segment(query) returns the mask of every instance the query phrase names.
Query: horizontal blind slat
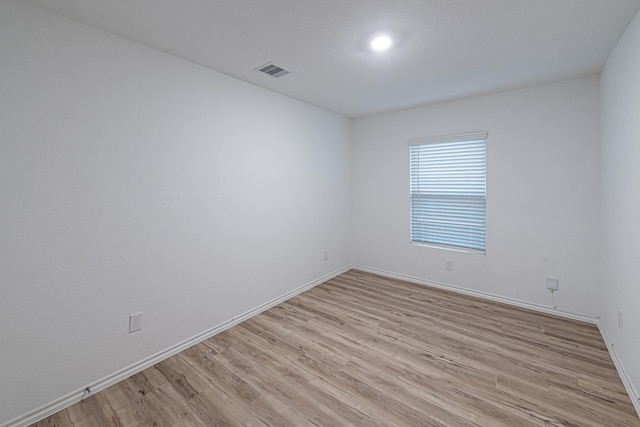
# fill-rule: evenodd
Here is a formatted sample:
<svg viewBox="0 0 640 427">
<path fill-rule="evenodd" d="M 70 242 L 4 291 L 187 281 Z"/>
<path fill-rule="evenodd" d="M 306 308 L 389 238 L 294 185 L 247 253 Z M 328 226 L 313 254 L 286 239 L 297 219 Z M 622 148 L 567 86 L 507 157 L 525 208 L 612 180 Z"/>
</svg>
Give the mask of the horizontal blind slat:
<svg viewBox="0 0 640 427">
<path fill-rule="evenodd" d="M 411 242 L 439 244 L 484 251 L 486 243 L 486 133 L 480 133 L 423 139 L 410 141 Z"/>
</svg>

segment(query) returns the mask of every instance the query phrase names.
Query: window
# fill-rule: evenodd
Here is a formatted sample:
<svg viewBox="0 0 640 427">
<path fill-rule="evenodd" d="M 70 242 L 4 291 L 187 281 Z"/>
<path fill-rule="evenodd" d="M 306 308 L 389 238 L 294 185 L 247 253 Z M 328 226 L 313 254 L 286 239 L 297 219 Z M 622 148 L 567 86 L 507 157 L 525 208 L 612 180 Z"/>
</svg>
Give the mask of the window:
<svg viewBox="0 0 640 427">
<path fill-rule="evenodd" d="M 486 245 L 486 146 L 487 132 L 476 133 L 410 140 L 410 205 L 411 243 L 448 249 L 484 254 Z"/>
</svg>

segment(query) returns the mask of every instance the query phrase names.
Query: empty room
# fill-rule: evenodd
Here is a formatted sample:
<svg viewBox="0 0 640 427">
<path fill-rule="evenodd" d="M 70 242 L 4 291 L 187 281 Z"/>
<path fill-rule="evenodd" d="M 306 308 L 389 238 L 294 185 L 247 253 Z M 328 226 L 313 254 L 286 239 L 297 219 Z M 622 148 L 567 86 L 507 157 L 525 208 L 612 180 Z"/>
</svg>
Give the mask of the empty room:
<svg viewBox="0 0 640 427">
<path fill-rule="evenodd" d="M 53 426 L 640 426 L 640 0 L 3 0 L 0 4 L 0 427 Z"/>
</svg>

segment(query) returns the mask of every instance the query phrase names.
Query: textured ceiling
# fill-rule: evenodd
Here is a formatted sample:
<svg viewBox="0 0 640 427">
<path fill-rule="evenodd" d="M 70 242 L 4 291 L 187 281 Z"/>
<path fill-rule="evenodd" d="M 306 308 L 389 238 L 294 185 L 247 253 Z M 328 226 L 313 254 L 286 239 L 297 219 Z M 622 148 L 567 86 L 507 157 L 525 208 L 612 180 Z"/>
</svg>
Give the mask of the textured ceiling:
<svg viewBox="0 0 640 427">
<path fill-rule="evenodd" d="M 268 0 L 22 0 L 255 84 L 296 98 L 349 117 L 358 117 L 398 109 L 590 74 L 599 72 L 616 42 L 640 8 L 639 0 Z M 367 38 L 380 30 L 393 34 L 397 41 L 395 48 L 384 54 L 370 52 L 366 47 Z M 278 79 L 258 72 L 255 68 L 270 61 L 292 72 Z"/>
</svg>

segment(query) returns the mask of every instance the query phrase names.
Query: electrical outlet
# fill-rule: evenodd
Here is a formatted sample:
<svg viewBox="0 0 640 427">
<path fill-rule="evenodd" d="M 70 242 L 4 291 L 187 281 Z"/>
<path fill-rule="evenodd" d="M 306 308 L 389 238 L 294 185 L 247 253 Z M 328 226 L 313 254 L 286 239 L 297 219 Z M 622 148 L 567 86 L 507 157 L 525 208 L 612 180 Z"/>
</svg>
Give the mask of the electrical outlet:
<svg viewBox="0 0 640 427">
<path fill-rule="evenodd" d="M 551 291 L 557 291 L 558 289 L 558 284 L 559 280 L 557 278 L 551 277 L 547 277 L 547 289 Z"/>
<path fill-rule="evenodd" d="M 323 258 L 324 260 L 328 260 L 329 256 L 329 252 L 328 250 L 324 250 L 323 253 Z"/>
<path fill-rule="evenodd" d="M 623 314 L 622 310 L 618 310 L 618 325 L 621 331 L 622 329 L 623 331 Z"/>
<path fill-rule="evenodd" d="M 142 326 L 142 314 L 140 311 L 139 313 L 131 314 L 129 317 L 129 333 L 132 333 L 136 331 L 141 330 Z"/>
<path fill-rule="evenodd" d="M 445 263 L 445 269 L 449 271 L 453 271 L 454 269 L 454 265 L 452 260 L 446 260 Z"/>
</svg>

